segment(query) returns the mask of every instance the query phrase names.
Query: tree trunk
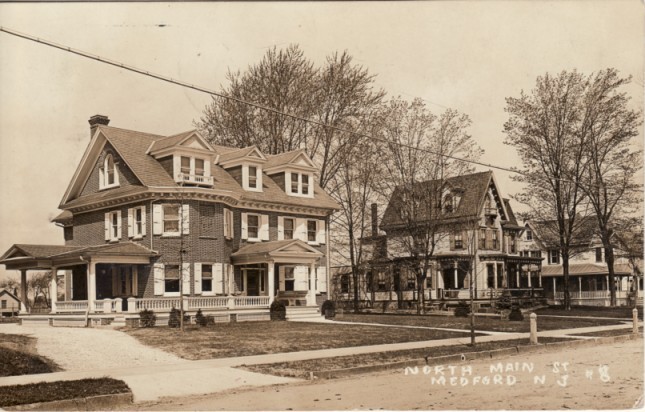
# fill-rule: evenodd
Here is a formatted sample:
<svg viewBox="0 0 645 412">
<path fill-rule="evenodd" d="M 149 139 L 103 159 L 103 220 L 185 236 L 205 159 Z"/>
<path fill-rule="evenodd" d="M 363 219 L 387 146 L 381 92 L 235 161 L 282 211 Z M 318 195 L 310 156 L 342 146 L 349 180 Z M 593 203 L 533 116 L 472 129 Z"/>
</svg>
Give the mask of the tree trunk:
<svg viewBox="0 0 645 412">
<path fill-rule="evenodd" d="M 614 256 L 613 249 L 611 246 L 605 247 L 605 259 L 607 266 L 608 270 L 608 274 L 610 297 L 610 306 L 613 307 L 617 306 L 616 292 L 615 283 Z"/>
<path fill-rule="evenodd" d="M 571 298 L 570 294 L 569 275 L 569 258 L 568 254 L 563 254 L 562 259 L 563 265 L 563 275 L 564 297 L 564 309 L 568 311 L 571 310 Z"/>
</svg>

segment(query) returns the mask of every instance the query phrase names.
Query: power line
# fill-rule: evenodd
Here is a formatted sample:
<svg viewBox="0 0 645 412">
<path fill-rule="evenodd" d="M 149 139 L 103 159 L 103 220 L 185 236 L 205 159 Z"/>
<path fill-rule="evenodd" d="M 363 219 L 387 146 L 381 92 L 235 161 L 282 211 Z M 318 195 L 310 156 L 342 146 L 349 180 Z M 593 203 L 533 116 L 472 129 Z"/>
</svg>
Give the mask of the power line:
<svg viewBox="0 0 645 412">
<path fill-rule="evenodd" d="M 110 65 L 173 84 L 218 97 L 234 101 L 238 103 L 250 106 L 276 114 L 297 120 L 357 136 L 400 146 L 463 162 L 496 169 L 508 172 L 522 175 L 523 173 L 517 170 L 509 168 L 462 158 L 455 156 L 439 153 L 428 149 L 415 147 L 404 143 L 391 142 L 386 139 L 376 137 L 362 133 L 345 129 L 318 121 L 283 112 L 273 108 L 256 103 L 243 100 L 232 96 L 228 96 L 215 91 L 166 76 L 158 74 L 119 62 L 53 42 L 22 33 L 0 26 L 0 31 L 21 38 L 51 47 Z"/>
</svg>

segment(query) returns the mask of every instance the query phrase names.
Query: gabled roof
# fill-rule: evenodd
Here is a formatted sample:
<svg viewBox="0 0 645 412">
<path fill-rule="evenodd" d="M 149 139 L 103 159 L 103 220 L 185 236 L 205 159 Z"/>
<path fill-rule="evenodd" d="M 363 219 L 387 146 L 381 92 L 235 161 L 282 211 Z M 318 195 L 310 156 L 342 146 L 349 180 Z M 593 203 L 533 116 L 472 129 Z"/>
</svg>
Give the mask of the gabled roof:
<svg viewBox="0 0 645 412">
<path fill-rule="evenodd" d="M 181 145 L 190 138 L 193 137 L 198 140 L 200 145 L 206 150 L 213 151 L 213 147 L 201 136 L 197 130 L 191 130 L 174 135 L 161 139 L 157 140 L 153 143 L 152 143 L 147 152 L 148 153 L 152 153 L 161 151 L 161 150 L 176 146 L 180 146 Z"/>
<path fill-rule="evenodd" d="M 534 221 L 528 222 L 529 227 L 533 230 L 533 234 L 540 242 L 545 247 L 559 247 L 560 244 L 558 232 L 558 225 L 556 220 L 549 220 L 547 221 Z M 574 232 L 572 238 L 572 246 L 589 246 L 593 241 L 593 239 L 598 230 L 597 221 L 594 216 L 580 217 L 578 221 L 575 225 Z"/>
<path fill-rule="evenodd" d="M 0 296 L 5 295 L 5 294 L 12 298 L 13 299 L 18 302 L 20 302 L 20 299 L 15 295 L 9 291 L 5 289 L 1 289 L 0 292 Z"/>
<path fill-rule="evenodd" d="M 305 149 L 298 149 L 280 154 L 267 156 L 267 162 L 263 165 L 264 170 L 268 172 L 273 169 L 277 169 L 283 167 L 294 166 L 298 168 L 303 168 L 313 170 L 317 169 L 311 158 L 306 153 Z"/>
<path fill-rule="evenodd" d="M 219 160 L 219 164 L 225 166 L 229 163 L 234 163 L 239 160 L 245 159 L 251 159 L 258 162 L 264 163 L 267 159 L 259 150 L 256 146 L 252 146 L 243 148 L 236 150 L 227 152 L 221 155 Z"/>
<path fill-rule="evenodd" d="M 457 222 L 469 218 L 478 217 L 482 209 L 485 196 L 490 185 L 494 183 L 492 171 L 481 172 L 449 178 L 443 181 L 439 180 L 433 180 L 417 183 L 412 190 L 419 192 L 422 199 L 426 193 L 442 193 L 446 187 L 459 188 L 461 192 L 461 199 L 456 209 L 449 213 L 443 213 L 438 206 L 440 199 L 435 199 L 437 206 L 426 208 L 425 212 L 419 214 L 419 221 L 434 221 Z M 406 190 L 398 186 L 394 191 L 382 219 L 381 227 L 384 229 L 404 224 L 400 210 L 405 199 Z"/>
<path fill-rule="evenodd" d="M 234 263 L 255 262 L 259 262 L 271 260 L 277 262 L 292 261 L 294 262 L 306 260 L 313 262 L 323 256 L 321 252 L 310 246 L 306 243 L 297 239 L 254 243 L 247 244 L 230 256 Z"/>
<path fill-rule="evenodd" d="M 41 259 L 48 258 L 54 255 L 81 249 L 83 247 L 78 246 L 48 245 L 15 244 L 6 251 L 0 258 L 0 263 L 2 263 L 8 259 L 23 258 L 28 258 Z"/>
</svg>

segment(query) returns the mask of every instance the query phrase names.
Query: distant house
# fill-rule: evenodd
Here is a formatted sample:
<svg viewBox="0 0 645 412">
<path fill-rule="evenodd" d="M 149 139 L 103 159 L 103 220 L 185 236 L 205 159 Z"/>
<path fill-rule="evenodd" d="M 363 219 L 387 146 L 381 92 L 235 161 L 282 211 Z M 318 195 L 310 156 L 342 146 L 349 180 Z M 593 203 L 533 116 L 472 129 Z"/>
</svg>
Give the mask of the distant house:
<svg viewBox="0 0 645 412">
<path fill-rule="evenodd" d="M 13 293 L 5 289 L 0 290 L 0 316 L 13 316 L 17 315 L 20 311 L 20 301 L 18 297 Z"/>
<path fill-rule="evenodd" d="M 429 276 L 425 279 L 424 291 L 426 300 L 438 303 L 453 304 L 470 296 L 471 280 L 469 273 L 473 272 L 474 282 L 472 286 L 475 298 L 482 305 L 489 305 L 491 301 L 505 293 L 521 298 L 540 299 L 543 283 L 540 272 L 543 256 L 519 254 L 518 240 L 525 228 L 518 224 L 508 199 L 504 197 L 492 171 L 454 177 L 441 181 L 420 182 L 413 190 L 441 193 L 437 206 L 432 208 L 424 215 L 419 215 L 419 230 L 430 224 L 437 228 L 437 245 L 433 254 Z M 417 299 L 416 275 L 408 268 L 416 264 L 408 249 L 399 246 L 412 235 L 402 219 L 402 209 L 405 205 L 405 193 L 397 189 L 389 201 L 379 228 L 377 218 L 373 218 L 372 236 L 363 239 L 364 245 L 371 249 L 370 268 L 360 282 L 359 290 L 360 300 L 367 304 L 383 302 L 411 303 Z M 353 300 L 353 284 L 351 276 L 346 270 L 338 270 L 338 279 L 334 279 L 334 294 L 342 300 Z M 373 216 L 377 214 L 373 207 Z"/>
<path fill-rule="evenodd" d="M 51 314 L 58 316 L 86 313 L 92 319 L 105 323 L 134 319 L 145 308 L 164 313 L 183 304 L 190 314 L 202 309 L 226 321 L 233 315 L 239 320 L 267 319 L 270 303 L 277 299 L 289 305 L 314 308 L 327 295 L 329 243 L 329 216 L 339 206 L 316 182 L 317 167 L 303 150 L 267 156 L 254 147 L 238 148 L 211 145 L 195 130 L 169 136 L 164 136 L 110 127 L 108 117 L 97 115 L 90 119 L 91 139 L 59 206 L 64 211 L 53 221 L 63 229 L 65 245 L 13 245 L 0 259 L 9 270 L 20 270 L 24 286 L 27 270 L 52 270 L 64 282 L 64 300 L 52 293 Z"/>
<path fill-rule="evenodd" d="M 605 258 L 605 250 L 598 236 L 596 217 L 589 216 L 581 218 L 573 237 L 572 251 L 569 266 L 569 281 L 572 305 L 589 305 L 608 306 L 610 302 L 608 269 Z M 526 228 L 519 241 L 520 254 L 543 256 L 545 261 L 542 267 L 542 276 L 545 293 L 549 303 L 560 304 L 564 298 L 564 279 L 562 261 L 557 235 L 557 223 L 553 221 L 525 222 Z M 614 251 L 615 258 L 614 267 L 617 304 L 632 306 L 639 297 L 642 305 L 643 280 L 642 275 L 642 259 L 630 260 L 617 247 Z"/>
</svg>

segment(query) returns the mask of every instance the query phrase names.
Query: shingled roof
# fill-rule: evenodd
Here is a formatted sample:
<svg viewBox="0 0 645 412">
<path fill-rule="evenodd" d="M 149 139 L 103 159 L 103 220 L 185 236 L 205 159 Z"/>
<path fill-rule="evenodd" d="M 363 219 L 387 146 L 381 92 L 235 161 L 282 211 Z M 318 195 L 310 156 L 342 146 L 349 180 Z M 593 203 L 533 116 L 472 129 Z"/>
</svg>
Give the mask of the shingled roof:
<svg viewBox="0 0 645 412">
<path fill-rule="evenodd" d="M 448 222 L 455 222 L 479 215 L 483 200 L 492 178 L 492 171 L 476 173 L 446 179 L 443 183 L 444 187 L 462 190 L 461 199 L 457 207 L 453 212 L 446 214 L 442 213 L 438 206 L 426 209 L 426 213 L 419 214 L 418 221 L 429 221 L 438 220 Z M 404 224 L 401 214 L 401 208 L 405 198 L 404 194 L 407 191 L 401 187 L 397 187 L 394 191 L 382 219 L 381 226 L 385 231 L 389 227 L 394 227 Z M 436 193 L 440 191 L 442 182 L 441 180 L 429 180 L 431 181 L 420 182 L 415 185 L 414 190 L 420 193 Z"/>
<path fill-rule="evenodd" d="M 575 226 L 572 238 L 572 246 L 587 246 L 591 244 L 594 236 L 598 230 L 597 219 L 593 216 L 579 217 Z M 556 220 L 543 221 L 529 222 L 529 226 L 533 229 L 534 236 L 546 247 L 559 247 L 558 225 Z"/>
</svg>

